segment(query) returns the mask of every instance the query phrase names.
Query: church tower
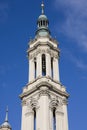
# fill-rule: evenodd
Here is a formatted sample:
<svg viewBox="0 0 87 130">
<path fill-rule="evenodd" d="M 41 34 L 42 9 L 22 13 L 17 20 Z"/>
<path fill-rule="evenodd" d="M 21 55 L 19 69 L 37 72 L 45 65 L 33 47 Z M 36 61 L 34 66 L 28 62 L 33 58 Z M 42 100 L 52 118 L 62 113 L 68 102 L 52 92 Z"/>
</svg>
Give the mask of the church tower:
<svg viewBox="0 0 87 130">
<path fill-rule="evenodd" d="M 41 14 L 38 19 L 37 22 L 37 30 L 35 36 L 35 38 L 29 42 L 29 47 L 27 51 L 28 55 L 29 65 L 29 79 L 28 83 L 23 89 L 23 91 L 20 97 L 22 101 L 22 117 L 21 130 L 68 130 L 68 124 L 67 105 L 67 100 L 69 96 L 70 95 L 66 92 L 66 88 L 60 83 L 59 68 L 59 63 L 60 51 L 58 47 L 58 42 L 54 39 L 52 37 L 49 28 L 49 21 L 47 17 L 44 13 L 44 5 L 42 2 L 41 7 L 42 9 Z"/>
</svg>

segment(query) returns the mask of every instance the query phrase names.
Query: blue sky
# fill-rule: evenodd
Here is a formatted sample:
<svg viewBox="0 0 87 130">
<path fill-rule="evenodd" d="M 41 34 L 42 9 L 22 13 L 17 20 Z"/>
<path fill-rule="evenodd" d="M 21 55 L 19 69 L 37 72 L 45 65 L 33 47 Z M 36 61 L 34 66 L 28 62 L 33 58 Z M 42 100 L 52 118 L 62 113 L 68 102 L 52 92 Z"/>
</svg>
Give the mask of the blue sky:
<svg viewBox="0 0 87 130">
<path fill-rule="evenodd" d="M 44 0 L 45 6 L 45 13 L 48 17 L 50 24 L 49 26 L 52 36 L 56 38 L 59 42 L 59 47 L 61 51 L 60 58 L 60 78 L 62 83 L 66 86 L 67 90 L 70 94 L 68 109 L 69 121 L 69 130 L 87 130 L 87 100 L 86 102 L 87 96 L 87 0 L 49 0 L 50 1 Z M 22 91 L 23 86 L 27 85 L 28 79 L 28 64 L 27 55 L 26 51 L 28 46 L 28 42 L 30 38 L 34 38 L 37 26 L 36 25 L 37 19 L 41 12 L 40 3 L 41 5 L 41 0 L 35 1 L 37 0 L 28 1 L 30 0 L 0 0 L 0 124 L 3 123 L 5 116 L 5 111 L 7 104 L 9 108 L 9 121 L 11 125 L 13 130 L 20 130 L 21 126 L 21 100 L 19 99 L 19 95 Z"/>
</svg>

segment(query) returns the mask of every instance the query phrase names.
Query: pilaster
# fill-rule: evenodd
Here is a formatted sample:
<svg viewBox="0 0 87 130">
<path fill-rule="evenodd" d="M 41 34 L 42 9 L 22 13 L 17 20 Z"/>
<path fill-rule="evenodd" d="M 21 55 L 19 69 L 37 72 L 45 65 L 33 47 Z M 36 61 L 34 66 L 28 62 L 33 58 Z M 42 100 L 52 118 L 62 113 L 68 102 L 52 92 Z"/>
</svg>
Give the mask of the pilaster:
<svg viewBox="0 0 87 130">
<path fill-rule="evenodd" d="M 59 66 L 58 59 L 54 57 L 53 62 L 53 78 L 54 80 L 59 82 L 60 81 L 59 74 Z"/>
<path fill-rule="evenodd" d="M 64 124 L 63 120 L 63 116 L 64 116 L 62 112 L 57 110 L 56 111 L 56 130 L 65 130 L 64 126 L 63 122 Z"/>
<path fill-rule="evenodd" d="M 21 130 L 25 130 L 26 128 L 26 115 L 25 117 L 26 109 L 26 101 L 23 101 L 22 104 L 22 115 L 21 126 Z"/>
<path fill-rule="evenodd" d="M 67 103 L 68 105 L 67 99 L 64 99 L 63 101 L 63 105 L 64 117 L 64 129 L 67 130 L 68 130 L 68 118 L 67 107 Z"/>
<path fill-rule="evenodd" d="M 34 130 L 34 111 L 31 109 L 29 109 L 25 115 L 26 117 L 26 130 Z"/>
<path fill-rule="evenodd" d="M 42 89 L 41 92 L 39 99 L 39 109 L 37 109 L 37 117 L 36 115 L 37 119 L 37 130 L 49 130 L 49 113 L 50 115 L 49 110 L 49 97 L 47 93 L 43 93 Z M 45 91 L 44 90 L 44 92 L 45 92 Z"/>
<path fill-rule="evenodd" d="M 33 79 L 34 81 L 34 71 L 35 73 L 34 61 L 35 60 L 31 59 L 29 61 L 29 81 L 30 83 Z"/>
<path fill-rule="evenodd" d="M 42 56 L 40 52 L 37 56 L 37 77 L 41 77 L 42 75 L 42 60 L 41 56 Z"/>
</svg>

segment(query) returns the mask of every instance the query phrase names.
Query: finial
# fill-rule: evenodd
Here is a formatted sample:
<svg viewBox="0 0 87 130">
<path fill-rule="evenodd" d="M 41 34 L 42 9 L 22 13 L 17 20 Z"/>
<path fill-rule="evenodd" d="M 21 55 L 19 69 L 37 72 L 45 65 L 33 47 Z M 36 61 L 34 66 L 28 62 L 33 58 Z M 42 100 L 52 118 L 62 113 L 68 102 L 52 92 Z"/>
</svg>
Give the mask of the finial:
<svg viewBox="0 0 87 130">
<path fill-rule="evenodd" d="M 42 14 L 44 14 L 44 4 L 43 0 L 41 6 L 42 10 Z"/>
<path fill-rule="evenodd" d="M 6 112 L 5 122 L 8 122 L 8 107 L 7 105 Z"/>
</svg>

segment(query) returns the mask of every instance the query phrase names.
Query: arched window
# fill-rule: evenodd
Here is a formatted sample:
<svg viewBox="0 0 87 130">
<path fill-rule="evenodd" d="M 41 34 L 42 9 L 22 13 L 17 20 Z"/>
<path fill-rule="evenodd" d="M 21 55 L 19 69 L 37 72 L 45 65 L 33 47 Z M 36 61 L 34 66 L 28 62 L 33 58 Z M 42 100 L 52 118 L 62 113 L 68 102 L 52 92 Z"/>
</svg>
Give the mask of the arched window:
<svg viewBox="0 0 87 130">
<path fill-rule="evenodd" d="M 55 111 L 55 107 L 53 110 L 53 130 L 56 130 L 56 118 Z"/>
<path fill-rule="evenodd" d="M 46 59 L 45 54 L 42 54 L 42 75 L 45 76 L 46 74 Z"/>
<path fill-rule="evenodd" d="M 36 58 L 34 58 L 34 70 L 35 70 L 34 74 L 34 78 L 36 78 L 37 69 L 36 68 L 37 64 L 36 63 Z"/>
<path fill-rule="evenodd" d="M 51 76 L 53 79 L 53 57 L 51 57 Z"/>
</svg>

